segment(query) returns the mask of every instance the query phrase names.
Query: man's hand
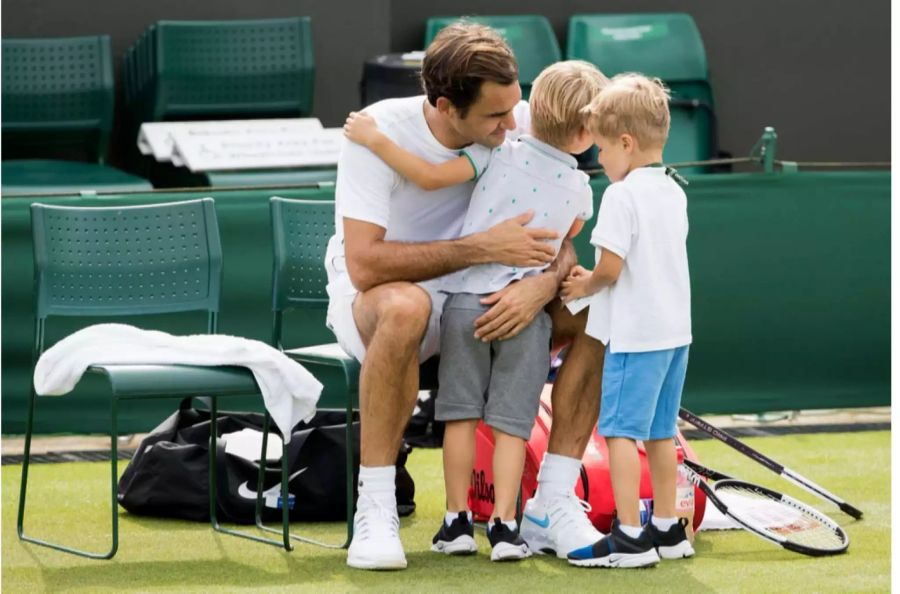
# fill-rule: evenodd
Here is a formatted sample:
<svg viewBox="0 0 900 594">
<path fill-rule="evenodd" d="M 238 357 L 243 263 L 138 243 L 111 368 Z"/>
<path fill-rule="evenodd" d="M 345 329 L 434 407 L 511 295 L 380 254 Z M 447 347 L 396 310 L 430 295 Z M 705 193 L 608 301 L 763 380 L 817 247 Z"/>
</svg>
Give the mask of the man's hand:
<svg viewBox="0 0 900 594">
<path fill-rule="evenodd" d="M 483 262 L 497 262 L 509 266 L 531 267 L 543 265 L 553 261 L 557 253 L 546 240 L 558 239 L 559 234 L 551 229 L 541 228 L 528 228 L 524 226 L 534 217 L 534 211 L 530 210 L 515 217 L 506 220 L 491 227 L 488 231 L 476 234 L 470 237 L 477 238 L 478 244 L 484 252 Z"/>
<path fill-rule="evenodd" d="M 567 278 L 561 283 L 560 296 L 563 303 L 568 303 L 576 299 L 590 295 L 596 292 L 592 277 L 594 273 L 579 265 L 573 268 Z"/>
<path fill-rule="evenodd" d="M 374 118 L 364 112 L 350 112 L 343 127 L 345 137 L 358 144 L 368 147 L 379 138 L 380 133 Z"/>
<path fill-rule="evenodd" d="M 555 295 L 557 286 L 552 274 L 546 273 L 540 275 L 529 277 L 513 283 L 493 294 L 482 299 L 480 303 L 493 306 L 475 321 L 475 338 L 484 341 L 505 340 L 513 337 L 523 330 Z"/>
</svg>

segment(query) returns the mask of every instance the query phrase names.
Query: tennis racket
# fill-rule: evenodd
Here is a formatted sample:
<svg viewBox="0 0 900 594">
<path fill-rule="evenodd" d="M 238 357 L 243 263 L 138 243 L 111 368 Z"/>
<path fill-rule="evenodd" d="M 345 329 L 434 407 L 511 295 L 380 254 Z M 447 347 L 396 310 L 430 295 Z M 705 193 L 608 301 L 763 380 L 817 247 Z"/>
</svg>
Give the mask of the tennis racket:
<svg viewBox="0 0 900 594">
<path fill-rule="evenodd" d="M 797 500 L 767 488 L 733 478 L 685 459 L 684 464 L 691 481 L 700 488 L 719 510 L 749 532 L 791 551 L 810 556 L 822 556 L 843 553 L 849 547 L 849 538 L 840 526 L 819 511 Z M 710 478 L 714 483 L 707 483 L 702 477 Z"/>
<path fill-rule="evenodd" d="M 762 465 L 809 492 L 823 499 L 833 502 L 843 511 L 855 519 L 862 519 L 863 512 L 809 479 L 790 469 L 745 444 L 726 432 L 710 424 L 686 409 L 680 408 L 679 415 L 682 419 L 747 456 Z"/>
</svg>

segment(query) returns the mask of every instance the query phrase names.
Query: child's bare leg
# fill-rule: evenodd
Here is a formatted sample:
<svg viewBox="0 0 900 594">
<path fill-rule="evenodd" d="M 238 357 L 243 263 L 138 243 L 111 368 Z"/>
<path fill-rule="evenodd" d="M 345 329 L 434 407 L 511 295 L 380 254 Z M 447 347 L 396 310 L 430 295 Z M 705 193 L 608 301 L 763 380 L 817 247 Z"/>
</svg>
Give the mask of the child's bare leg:
<svg viewBox="0 0 900 594">
<path fill-rule="evenodd" d="M 629 438 L 615 437 L 606 438 L 609 454 L 611 480 L 614 494 L 618 519 L 622 525 L 637 527 L 641 526 L 639 514 L 640 462 L 635 441 Z"/>
<path fill-rule="evenodd" d="M 443 456 L 444 474 L 447 508 L 447 512 L 454 512 L 467 511 L 468 507 L 467 499 L 475 455 L 475 439 L 474 435 L 479 419 L 448 421 L 445 425 Z"/>
<path fill-rule="evenodd" d="M 644 442 L 651 474 L 654 498 L 654 515 L 661 518 L 673 518 L 676 514 L 675 505 L 677 469 L 677 456 L 674 441 L 670 438 L 657 440 L 649 440 Z"/>
<path fill-rule="evenodd" d="M 495 444 L 493 460 L 493 471 L 495 500 L 491 520 L 498 517 L 503 521 L 513 520 L 516 516 L 516 503 L 521 482 L 525 455 L 525 440 L 492 427 Z"/>
</svg>

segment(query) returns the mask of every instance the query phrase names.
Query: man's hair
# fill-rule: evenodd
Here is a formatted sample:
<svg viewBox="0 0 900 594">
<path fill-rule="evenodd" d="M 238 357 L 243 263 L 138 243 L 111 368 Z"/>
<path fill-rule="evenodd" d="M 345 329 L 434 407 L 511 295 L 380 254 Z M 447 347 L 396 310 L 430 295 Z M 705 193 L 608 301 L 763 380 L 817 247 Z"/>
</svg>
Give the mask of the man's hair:
<svg viewBox="0 0 900 594">
<path fill-rule="evenodd" d="M 458 21 L 440 31 L 426 50 L 421 73 L 422 86 L 431 105 L 436 106 L 439 97 L 446 97 L 460 113 L 460 117 L 466 117 L 468 109 L 477 101 L 483 81 L 490 81 L 503 85 L 515 84 L 518 79 L 518 67 L 514 54 L 500 34 L 495 30 L 484 25 L 466 21 Z"/>
<path fill-rule="evenodd" d="M 585 115 L 583 111 L 597 94 L 608 84 L 609 79 L 592 64 L 579 60 L 569 60 L 555 63 L 544 69 L 534 81 L 530 95 L 531 131 L 536 138 L 558 148 L 568 145 L 585 124 Z"/>
<path fill-rule="evenodd" d="M 661 80 L 636 73 L 626 73 L 615 76 L 586 109 L 588 116 L 588 126 L 591 132 L 609 138 L 614 138 L 626 133 L 632 135 L 642 149 L 660 147 L 664 146 L 668 136 L 670 125 L 669 101 L 670 93 Z"/>
</svg>

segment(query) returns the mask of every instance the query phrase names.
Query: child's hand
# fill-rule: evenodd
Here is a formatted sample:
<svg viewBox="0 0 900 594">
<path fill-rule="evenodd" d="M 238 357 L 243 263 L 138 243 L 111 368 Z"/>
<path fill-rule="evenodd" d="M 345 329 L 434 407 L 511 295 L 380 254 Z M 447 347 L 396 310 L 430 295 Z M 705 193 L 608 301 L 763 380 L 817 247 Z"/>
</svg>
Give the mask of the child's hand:
<svg viewBox="0 0 900 594">
<path fill-rule="evenodd" d="M 375 120 L 370 116 L 364 112 L 351 112 L 347 118 L 343 127 L 345 137 L 352 141 L 367 147 L 378 137 L 379 133 Z"/>
<path fill-rule="evenodd" d="M 592 272 L 577 264 L 571 271 L 568 277 L 561 283 L 560 296 L 564 304 L 576 299 L 590 295 L 594 292 L 591 288 L 591 282 Z"/>
</svg>

